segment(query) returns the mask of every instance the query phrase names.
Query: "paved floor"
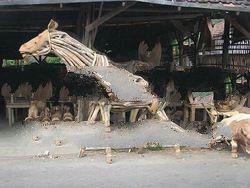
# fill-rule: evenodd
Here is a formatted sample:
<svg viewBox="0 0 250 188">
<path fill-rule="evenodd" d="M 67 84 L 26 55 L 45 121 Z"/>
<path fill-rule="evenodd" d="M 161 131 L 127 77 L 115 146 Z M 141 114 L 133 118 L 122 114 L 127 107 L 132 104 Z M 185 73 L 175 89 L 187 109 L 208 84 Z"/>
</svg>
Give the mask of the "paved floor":
<svg viewBox="0 0 250 188">
<path fill-rule="evenodd" d="M 182 146 L 201 147 L 207 147 L 209 140 L 209 136 L 200 134 L 196 132 L 189 132 L 191 131 L 182 132 L 176 128 L 175 124 L 171 122 L 165 122 L 154 120 L 148 120 L 141 123 L 130 125 L 124 125 L 113 129 L 112 133 L 105 133 L 103 124 L 99 123 L 94 125 L 90 125 L 85 122 L 79 123 L 62 123 L 45 127 L 40 124 L 28 124 L 25 126 L 18 124 L 11 128 L 4 126 L 6 122 L 0 122 L 0 156 L 31 156 L 43 153 L 47 151 L 56 154 L 63 154 L 78 153 L 81 146 L 99 148 L 97 147 L 103 147 L 122 148 L 137 147 L 140 145 L 144 145 L 148 142 L 158 142 L 162 145 L 166 146 L 178 144 Z M 56 146 L 55 142 L 59 140 L 62 141 L 62 146 Z M 32 139 L 37 136 L 39 139 L 37 142 Z"/>
<path fill-rule="evenodd" d="M 114 187 L 131 188 L 135 187 L 152 188 L 162 188 L 166 187 L 173 188 L 212 188 L 216 187 L 223 188 L 250 188 L 250 182 L 249 178 L 250 174 L 249 165 L 250 167 L 250 159 L 243 156 L 238 159 L 232 159 L 229 152 L 217 152 L 213 151 L 193 152 L 187 152 L 177 155 L 172 152 L 163 151 L 159 152 L 152 152 L 141 155 L 134 153 L 114 153 L 114 160 L 113 164 L 106 164 L 105 157 L 102 153 L 90 153 L 84 158 L 71 157 L 54 159 L 21 158 L 0 158 L 0 167 L 1 165 L 0 176 L 1 182 L 0 187 L 5 188 L 21 188 L 34 187 L 39 188 L 50 187 L 50 188 L 57 187 L 64 188 L 88 187 L 109 188 Z"/>
</svg>

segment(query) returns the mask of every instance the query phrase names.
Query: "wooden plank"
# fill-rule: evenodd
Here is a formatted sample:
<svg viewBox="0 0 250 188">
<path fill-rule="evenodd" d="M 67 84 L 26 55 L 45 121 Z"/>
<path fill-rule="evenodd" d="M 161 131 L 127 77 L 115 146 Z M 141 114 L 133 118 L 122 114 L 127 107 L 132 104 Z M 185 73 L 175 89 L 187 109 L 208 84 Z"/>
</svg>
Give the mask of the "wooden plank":
<svg viewBox="0 0 250 188">
<path fill-rule="evenodd" d="M 239 24 L 237 20 L 232 18 L 229 14 L 223 14 L 224 18 L 229 22 L 240 32 L 249 39 L 250 39 L 250 32 L 246 30 L 243 26 Z"/>
<path fill-rule="evenodd" d="M 107 21 L 113 17 L 124 11 L 135 4 L 135 2 L 130 2 L 128 3 L 124 6 L 118 8 L 112 12 L 108 13 L 105 15 L 94 21 L 90 24 L 89 24 L 85 27 L 86 31 L 90 31 L 94 29 L 100 25 Z"/>
</svg>

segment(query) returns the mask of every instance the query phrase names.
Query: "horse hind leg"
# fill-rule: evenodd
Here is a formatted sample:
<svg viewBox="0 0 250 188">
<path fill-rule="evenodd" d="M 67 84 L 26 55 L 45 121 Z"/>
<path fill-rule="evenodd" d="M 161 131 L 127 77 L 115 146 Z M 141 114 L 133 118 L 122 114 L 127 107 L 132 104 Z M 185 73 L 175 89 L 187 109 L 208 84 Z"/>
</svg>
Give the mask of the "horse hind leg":
<svg viewBox="0 0 250 188">
<path fill-rule="evenodd" d="M 231 152 L 232 158 L 238 158 L 238 146 L 237 142 L 233 139 L 232 138 L 231 145 L 232 149 Z"/>
</svg>

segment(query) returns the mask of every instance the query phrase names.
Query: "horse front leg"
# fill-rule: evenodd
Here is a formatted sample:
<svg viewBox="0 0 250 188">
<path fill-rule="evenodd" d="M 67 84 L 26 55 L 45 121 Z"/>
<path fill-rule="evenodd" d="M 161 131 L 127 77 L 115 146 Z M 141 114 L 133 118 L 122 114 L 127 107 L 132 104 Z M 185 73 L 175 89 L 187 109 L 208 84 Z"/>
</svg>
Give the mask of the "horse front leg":
<svg viewBox="0 0 250 188">
<path fill-rule="evenodd" d="M 232 138 L 231 145 L 232 149 L 231 152 L 232 158 L 238 158 L 238 146 L 237 141 L 236 141 L 233 139 Z"/>
</svg>

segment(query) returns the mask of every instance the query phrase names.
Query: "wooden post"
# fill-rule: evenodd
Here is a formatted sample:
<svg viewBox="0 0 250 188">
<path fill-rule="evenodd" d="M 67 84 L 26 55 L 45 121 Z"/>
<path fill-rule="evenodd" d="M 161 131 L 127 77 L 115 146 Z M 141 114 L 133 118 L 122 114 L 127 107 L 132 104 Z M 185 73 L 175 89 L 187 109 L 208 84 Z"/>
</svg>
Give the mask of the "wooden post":
<svg viewBox="0 0 250 188">
<path fill-rule="evenodd" d="M 223 14 L 226 21 L 228 22 L 240 32 L 249 39 L 250 39 L 250 32 L 241 25 L 239 24 L 237 20 L 232 18 L 229 14 L 223 13 L 225 14 Z"/>
<path fill-rule="evenodd" d="M 111 105 L 110 104 L 106 104 L 104 107 L 105 121 L 105 130 L 106 132 L 110 132 L 111 131 L 110 124 L 110 119 Z"/>
<path fill-rule="evenodd" d="M 101 115 L 101 121 L 105 123 L 106 121 L 106 116 L 104 110 L 105 102 L 104 101 L 100 101 L 99 103 Z"/>
<path fill-rule="evenodd" d="M 230 39 L 229 40 L 230 28 L 230 24 L 226 19 L 225 22 L 224 30 L 223 39 L 223 47 L 222 62 L 222 68 L 225 69 L 227 65 L 228 61 L 228 50 Z"/>
<path fill-rule="evenodd" d="M 79 158 L 85 157 L 86 155 L 85 151 L 86 153 L 86 147 L 81 147 L 80 149 Z"/>
<path fill-rule="evenodd" d="M 96 38 L 96 37 L 98 29 L 98 25 L 94 30 L 93 33 L 93 38 L 92 40 L 93 46 Z M 101 2 L 98 14 L 98 18 L 96 19 L 100 19 L 100 18 L 102 14 L 103 6 L 103 2 Z"/>
<path fill-rule="evenodd" d="M 191 115 L 190 120 L 191 122 L 195 121 L 196 108 L 195 107 L 191 105 Z"/>
<path fill-rule="evenodd" d="M 82 43 L 84 43 L 87 47 L 91 47 L 89 46 L 90 38 L 90 31 L 85 28 L 82 39 Z M 86 10 L 86 25 L 89 25 L 91 22 L 91 13 L 92 9 L 91 8 L 91 4 L 88 4 L 85 10 Z"/>
<path fill-rule="evenodd" d="M 98 116 L 100 110 L 100 106 L 97 104 L 96 103 L 95 109 L 93 113 L 90 117 L 89 122 L 91 123 L 95 123 L 96 120 Z"/>
<path fill-rule="evenodd" d="M 111 147 L 106 147 L 106 160 L 107 164 L 112 164 L 112 151 Z"/>
<path fill-rule="evenodd" d="M 9 125 L 11 128 L 12 124 L 12 117 L 11 108 L 9 106 L 8 111 L 8 117 Z"/>
<path fill-rule="evenodd" d="M 107 21 L 120 13 L 126 10 L 130 7 L 134 5 L 137 2 L 128 2 L 125 6 L 117 7 L 119 8 L 112 10 L 114 11 L 110 12 L 105 15 L 104 15 L 98 19 L 97 19 L 91 23 L 86 25 L 86 31 L 90 31 L 94 29 Z"/>
<path fill-rule="evenodd" d="M 179 49 L 179 66 L 183 66 L 183 40 L 184 38 L 182 32 L 178 31 L 177 37 Z"/>
<path fill-rule="evenodd" d="M 184 121 L 185 123 L 188 122 L 189 118 L 189 109 L 185 104 L 184 107 Z"/>
<path fill-rule="evenodd" d="M 199 51 L 198 47 L 199 39 L 199 35 L 201 28 L 201 21 L 202 20 L 198 19 L 196 21 L 196 26 L 194 31 L 194 35 L 191 36 L 193 37 L 191 37 L 194 42 L 194 57 L 195 57 L 193 62 L 192 63 L 193 67 L 194 67 L 198 66 L 196 65 L 200 63 L 199 60 Z"/>
<path fill-rule="evenodd" d="M 132 109 L 130 113 L 130 122 L 132 123 L 136 122 L 137 114 L 138 116 L 139 109 Z"/>
<path fill-rule="evenodd" d="M 83 120 L 83 113 L 82 108 L 83 110 L 82 105 L 82 98 L 78 98 L 77 101 L 77 106 L 78 104 L 77 108 L 78 106 L 77 110 L 78 108 L 77 112 L 77 116 L 76 121 L 79 122 Z"/>
<path fill-rule="evenodd" d="M 205 34 L 205 29 L 206 25 L 205 24 L 205 20 L 203 19 L 204 20 L 200 20 L 199 23 L 197 35 L 200 33 L 200 36 L 199 37 L 197 36 L 196 43 L 196 53 L 195 51 L 196 55 L 195 66 L 198 66 L 196 65 L 201 63 L 200 61 L 200 57 L 199 59 L 200 54 L 199 53 L 203 51 L 203 47 Z"/>
<path fill-rule="evenodd" d="M 83 29 L 83 22 L 85 26 L 84 20 L 85 14 L 85 7 L 86 6 L 82 5 L 78 14 L 76 26 L 76 32 L 79 37 L 83 36 L 82 35 Z"/>
</svg>

